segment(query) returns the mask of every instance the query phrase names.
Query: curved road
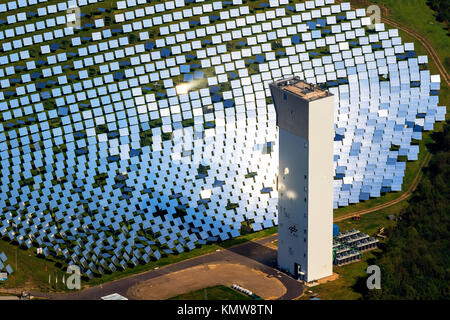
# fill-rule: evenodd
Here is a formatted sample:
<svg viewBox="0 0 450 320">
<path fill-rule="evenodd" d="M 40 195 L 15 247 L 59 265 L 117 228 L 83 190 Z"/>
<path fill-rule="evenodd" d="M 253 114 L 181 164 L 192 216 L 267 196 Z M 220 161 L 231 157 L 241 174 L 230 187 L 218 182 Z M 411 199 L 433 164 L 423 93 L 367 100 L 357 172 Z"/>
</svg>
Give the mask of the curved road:
<svg viewBox="0 0 450 320">
<path fill-rule="evenodd" d="M 431 57 L 439 72 L 446 83 L 450 88 L 450 76 L 448 72 L 442 62 L 439 56 L 428 39 L 424 35 L 391 19 L 382 16 L 381 21 L 404 32 L 408 34 L 414 38 L 421 43 Z M 367 0 L 367 5 L 378 5 Z M 340 3 L 345 2 L 342 0 L 336 0 L 336 3 Z M 351 8 L 356 10 L 356 7 L 352 5 Z M 384 12 L 388 12 L 388 9 L 384 8 Z"/>
<path fill-rule="evenodd" d="M 423 167 L 427 165 L 431 158 L 431 153 L 428 153 L 425 158 L 420 167 L 419 170 L 407 191 L 397 198 L 382 204 L 374 206 L 370 208 L 348 213 L 344 215 L 334 218 L 334 222 L 342 221 L 350 218 L 356 215 L 362 215 L 384 209 L 394 205 L 408 198 L 414 191 L 417 187 L 419 183 L 423 173 L 422 172 Z"/>
<path fill-rule="evenodd" d="M 57 300 L 98 300 L 102 297 L 114 293 L 118 293 L 128 298 L 128 290 L 135 285 L 144 281 L 198 265 L 225 262 L 238 263 L 261 271 L 269 275 L 269 277 L 275 277 L 286 287 L 286 293 L 278 300 L 291 300 L 300 296 L 303 292 L 304 287 L 301 283 L 290 276 L 276 269 L 276 258 L 277 254 L 275 250 L 267 246 L 268 243 L 277 239 L 277 234 L 276 234 L 254 241 L 250 241 L 233 247 L 182 261 L 138 274 L 72 293 L 51 293 L 31 292 L 32 296 Z"/>
<path fill-rule="evenodd" d="M 450 78 L 449 74 L 440 59 L 437 53 L 429 41 L 429 40 L 419 33 L 392 20 L 388 18 L 382 18 L 381 20 L 389 25 L 393 26 L 400 30 L 401 30 L 415 38 L 424 46 L 428 53 L 431 57 L 437 68 L 449 88 L 450 86 Z"/>
</svg>

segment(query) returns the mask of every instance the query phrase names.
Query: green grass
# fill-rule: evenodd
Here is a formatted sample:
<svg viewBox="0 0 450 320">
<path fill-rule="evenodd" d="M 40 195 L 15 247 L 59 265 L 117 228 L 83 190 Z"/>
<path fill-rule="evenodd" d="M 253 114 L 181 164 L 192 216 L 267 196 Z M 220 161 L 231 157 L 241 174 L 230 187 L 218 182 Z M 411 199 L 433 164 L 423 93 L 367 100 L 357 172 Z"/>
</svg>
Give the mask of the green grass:
<svg viewBox="0 0 450 320">
<path fill-rule="evenodd" d="M 2 240 L 0 243 L 0 252 L 4 252 L 6 254 L 7 258 L 6 264 L 10 264 L 13 269 L 13 273 L 8 278 L 7 282 L 0 282 L 0 292 L 2 289 L 17 288 L 35 288 L 44 291 L 49 291 L 53 290 L 55 286 L 54 281 L 57 273 L 60 282 L 63 272 L 56 266 L 56 262 L 52 260 L 44 259 L 37 257 L 34 250 L 25 250 Z M 50 273 L 52 281 L 51 286 L 48 282 Z"/>
<path fill-rule="evenodd" d="M 305 291 L 305 295 L 300 299 L 306 300 L 311 298 L 313 294 L 318 294 L 318 298 L 324 300 L 357 300 L 363 297 L 362 293 L 364 282 L 367 277 L 366 270 L 368 266 L 374 258 L 382 253 L 382 249 L 378 249 L 368 252 L 364 252 L 361 261 L 347 265 L 333 268 L 333 272 L 339 274 L 339 279 L 310 288 Z M 340 228 L 340 231 L 345 231 L 354 228 L 371 236 L 375 235 L 380 227 L 387 229 L 395 226 L 396 222 L 387 218 L 388 215 L 397 215 L 405 208 L 409 205 L 407 201 L 403 201 L 390 207 L 374 212 L 363 215 L 359 221 L 355 221 L 351 219 L 338 222 L 337 224 Z M 313 293 L 308 293 L 310 289 Z M 382 243 L 385 241 L 380 239 Z"/>
<path fill-rule="evenodd" d="M 215 286 L 202 289 L 183 294 L 176 296 L 167 300 L 253 300 L 248 296 L 243 294 L 232 289 L 222 285 L 217 285 L 219 286 Z"/>
<path fill-rule="evenodd" d="M 362 215 L 359 221 L 355 221 L 351 219 L 344 220 L 336 223 L 340 228 L 340 232 L 352 229 L 356 229 L 368 234 L 372 236 L 375 235 L 380 227 L 384 227 L 386 231 L 386 229 L 395 225 L 395 221 L 387 219 L 388 215 L 398 215 L 402 210 L 408 206 L 408 201 L 402 201 L 390 207 L 374 212 Z"/>
<path fill-rule="evenodd" d="M 438 69 L 431 58 L 428 54 L 427 50 L 424 48 L 420 42 L 410 35 L 400 30 L 399 29 L 399 34 L 404 42 L 413 42 L 414 44 L 415 52 L 419 55 L 428 55 L 429 61 L 427 65 L 427 69 L 431 71 L 431 75 L 440 74 Z M 450 92 L 449 88 L 444 80 L 441 75 L 441 89 L 439 95 L 439 104 L 437 105 L 444 106 L 450 106 Z M 444 62 L 446 56 L 438 53 L 441 61 Z M 449 68 L 447 65 L 446 69 L 448 70 Z M 432 47 L 435 47 L 434 43 Z M 450 39 L 448 36 L 447 39 Z M 448 112 L 447 117 L 448 119 Z"/>
<path fill-rule="evenodd" d="M 376 250 L 364 253 L 361 261 L 351 264 L 339 267 L 334 267 L 334 271 L 340 275 L 339 279 L 316 286 L 311 288 L 307 288 L 304 295 L 302 296 L 301 300 L 309 300 L 313 294 L 318 294 L 318 298 L 322 300 L 357 300 L 362 298 L 362 294 L 360 289 L 361 281 L 365 281 L 364 279 L 368 277 L 366 270 L 371 260 L 375 258 L 375 254 L 381 253 L 381 249 L 376 249 Z M 309 294 L 308 290 L 313 291 Z"/>
</svg>

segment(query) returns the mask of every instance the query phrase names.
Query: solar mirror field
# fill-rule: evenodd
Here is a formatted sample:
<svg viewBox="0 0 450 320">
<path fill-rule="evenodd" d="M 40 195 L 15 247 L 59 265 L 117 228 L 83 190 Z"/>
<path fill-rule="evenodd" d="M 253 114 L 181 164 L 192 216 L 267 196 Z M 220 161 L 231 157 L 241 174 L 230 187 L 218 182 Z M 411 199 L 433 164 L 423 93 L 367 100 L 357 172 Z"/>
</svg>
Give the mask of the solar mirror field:
<svg viewBox="0 0 450 320">
<path fill-rule="evenodd" d="M 0 236 L 29 248 L 43 248 L 43 255 L 57 257 L 66 263 L 80 265 L 83 275 L 89 278 L 143 264 L 167 255 L 188 251 L 209 242 L 222 241 L 239 236 L 243 225 L 257 231 L 278 225 L 276 175 L 278 164 L 276 115 L 268 86 L 276 80 L 295 76 L 329 91 L 336 97 L 334 120 L 334 209 L 378 197 L 381 193 L 401 190 L 407 161 L 417 160 L 422 132 L 433 129 L 436 122 L 445 120 L 446 107 L 439 105 L 440 78 L 427 70 L 428 57 L 415 54 L 414 43 L 404 43 L 396 29 L 389 29 L 382 23 L 373 24 L 365 9 L 352 9 L 349 3 L 336 3 L 331 0 L 299 1 L 276 0 L 242 1 L 186 1 L 15 0 L 0 3 Z"/>
</svg>

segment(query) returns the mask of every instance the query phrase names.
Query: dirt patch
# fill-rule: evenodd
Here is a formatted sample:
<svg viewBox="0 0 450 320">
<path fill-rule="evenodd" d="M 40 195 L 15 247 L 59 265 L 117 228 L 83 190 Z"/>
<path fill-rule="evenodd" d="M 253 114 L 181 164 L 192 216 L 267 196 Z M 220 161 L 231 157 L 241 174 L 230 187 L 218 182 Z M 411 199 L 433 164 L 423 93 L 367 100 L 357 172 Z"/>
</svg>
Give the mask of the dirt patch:
<svg viewBox="0 0 450 320">
<path fill-rule="evenodd" d="M 130 288 L 127 293 L 130 298 L 142 300 L 158 300 L 167 299 L 182 294 L 208 287 L 218 285 L 224 285 L 229 287 L 233 284 L 238 284 L 267 300 L 272 300 L 280 297 L 285 294 L 286 290 L 284 286 L 278 279 L 260 271 L 240 264 L 223 263 L 219 264 L 210 264 L 193 267 L 145 281 Z"/>
<path fill-rule="evenodd" d="M 323 284 L 328 282 L 330 281 L 334 281 L 338 279 L 339 279 L 339 274 L 335 273 L 331 274 L 333 275 L 317 280 L 317 281 L 319 284 Z"/>
</svg>

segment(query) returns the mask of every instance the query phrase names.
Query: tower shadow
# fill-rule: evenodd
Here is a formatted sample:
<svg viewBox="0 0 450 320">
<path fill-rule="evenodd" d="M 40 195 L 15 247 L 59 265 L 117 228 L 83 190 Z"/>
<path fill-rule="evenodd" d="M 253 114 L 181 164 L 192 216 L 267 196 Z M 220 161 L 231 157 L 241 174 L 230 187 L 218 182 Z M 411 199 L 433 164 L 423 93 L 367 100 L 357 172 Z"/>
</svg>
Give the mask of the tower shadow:
<svg viewBox="0 0 450 320">
<path fill-rule="evenodd" d="M 250 241 L 242 245 L 234 247 L 224 249 L 234 253 L 253 260 L 272 268 L 277 268 L 277 250 L 258 243 L 256 242 Z"/>
</svg>

